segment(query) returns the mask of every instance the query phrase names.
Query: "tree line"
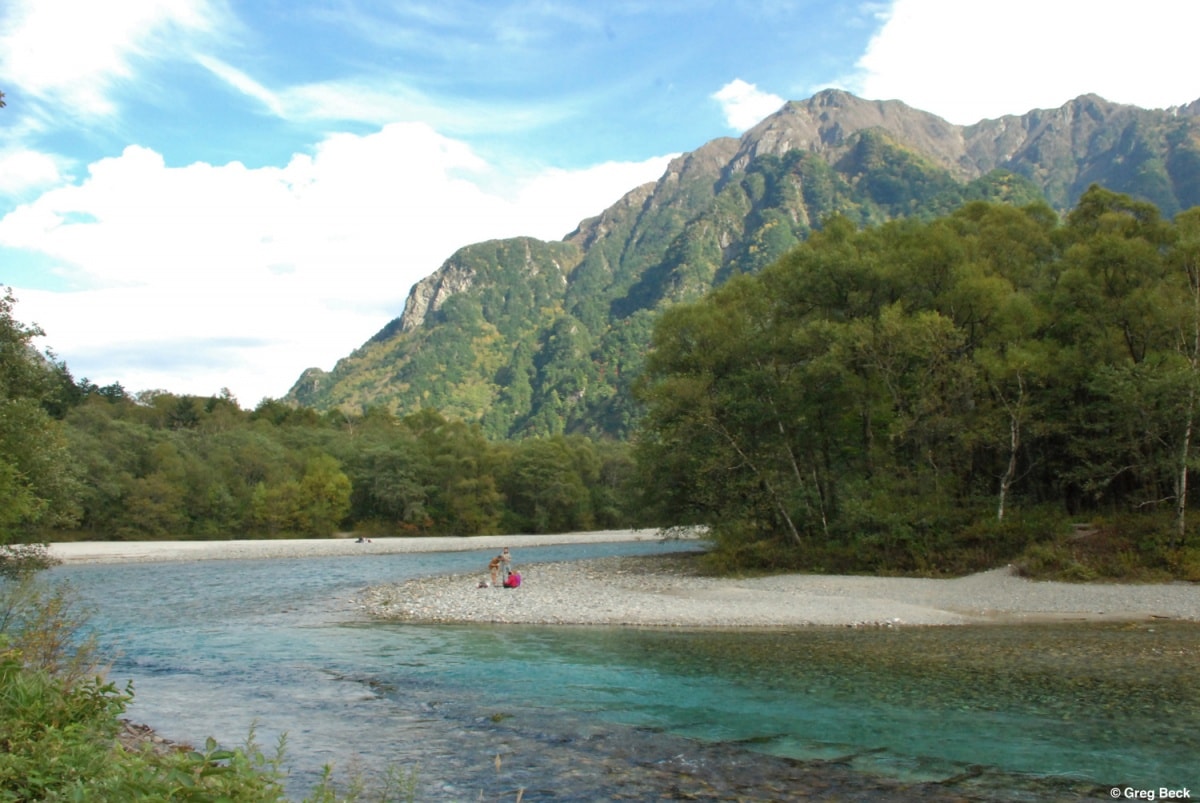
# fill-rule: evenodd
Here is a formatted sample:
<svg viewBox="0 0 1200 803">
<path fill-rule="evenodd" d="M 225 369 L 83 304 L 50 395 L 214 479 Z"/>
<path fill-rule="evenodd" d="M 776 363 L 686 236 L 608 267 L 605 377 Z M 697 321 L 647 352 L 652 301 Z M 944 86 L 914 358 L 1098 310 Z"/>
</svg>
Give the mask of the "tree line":
<svg viewBox="0 0 1200 803">
<path fill-rule="evenodd" d="M 127 539 L 265 537 L 323 537 L 344 529 L 390 534 L 445 535 L 516 532 L 556 532 L 628 526 L 631 522 L 632 453 L 626 444 L 564 436 L 509 442 L 489 442 L 478 429 L 426 409 L 401 417 L 376 407 L 356 416 L 337 411 L 322 414 L 269 399 L 246 411 L 228 391 L 208 398 L 152 391 L 130 394 L 118 384 L 101 387 L 73 378 L 65 364 L 35 350 L 31 342 L 42 332 L 15 319 L 11 291 L 0 304 L 0 534 L 6 543 L 42 538 Z"/>
<path fill-rule="evenodd" d="M 760 273 L 737 277 L 695 304 L 672 307 L 660 318 L 637 392 L 646 409 L 636 454 L 648 500 L 665 521 L 708 523 L 727 560 L 736 564 L 933 571 L 995 565 L 1028 547 L 1039 528 L 1115 515 L 1146 514 L 1156 522 L 1149 537 L 1173 555 L 1194 535 L 1188 518 L 1200 373 L 1200 207 L 1165 221 L 1154 206 L 1093 186 L 1063 222 L 1047 205 L 1011 206 L 978 201 L 933 221 L 899 220 L 862 230 L 835 216 L 803 244 Z"/>
</svg>

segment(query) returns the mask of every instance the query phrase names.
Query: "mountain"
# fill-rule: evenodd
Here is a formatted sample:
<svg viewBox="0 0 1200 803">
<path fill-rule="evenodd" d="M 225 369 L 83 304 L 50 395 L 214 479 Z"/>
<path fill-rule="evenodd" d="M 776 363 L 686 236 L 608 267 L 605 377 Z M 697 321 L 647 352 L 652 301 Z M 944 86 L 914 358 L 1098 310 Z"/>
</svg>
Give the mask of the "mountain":
<svg viewBox="0 0 1200 803">
<path fill-rule="evenodd" d="M 1086 95 L 1057 108 L 958 126 L 897 101 L 869 101 L 833 89 L 787 105 L 739 138 L 718 138 L 672 161 L 659 181 L 640 186 L 557 242 L 518 238 L 467 245 L 412 288 L 402 314 L 328 372 L 314 368 L 303 372 L 285 400 L 320 409 L 386 406 L 402 414 L 427 406 L 480 426 L 492 438 L 574 432 L 624 438 L 637 416 L 629 392 L 648 344 L 656 315 L 665 305 L 696 298 L 735 275 L 760 269 L 802 241 L 822 220 L 837 212 L 865 226 L 902 216 L 936 217 L 976 198 L 1021 204 L 1043 200 L 1063 212 L 1093 183 L 1154 202 L 1167 217 L 1200 203 L 1200 101 L 1168 110 L 1145 110 Z"/>
</svg>

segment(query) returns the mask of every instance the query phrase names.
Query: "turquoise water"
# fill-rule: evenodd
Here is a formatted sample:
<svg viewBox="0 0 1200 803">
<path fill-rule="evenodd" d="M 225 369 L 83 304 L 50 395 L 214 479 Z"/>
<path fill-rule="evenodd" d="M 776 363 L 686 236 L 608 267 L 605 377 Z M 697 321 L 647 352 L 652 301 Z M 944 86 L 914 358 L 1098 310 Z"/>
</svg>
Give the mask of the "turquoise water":
<svg viewBox="0 0 1200 803">
<path fill-rule="evenodd" d="M 829 799 L 932 799 L 939 795 L 1032 800 L 1107 796 L 1110 785 L 1139 789 L 1200 786 L 1200 626 L 1176 623 L 714 632 L 652 629 L 417 625 L 364 621 L 348 602 L 362 586 L 431 573 L 477 570 L 490 552 L 307 559 L 60 567 L 51 573 L 67 579 L 97 607 L 96 624 L 115 655 L 110 678 L 134 681 L 137 697 L 129 715 L 180 741 L 241 743 L 253 725 L 265 747 L 286 732 L 292 788 L 301 797 L 324 763 L 374 778 L 388 766 L 418 769 L 423 800 L 513 799 L 520 788 L 525 800 L 651 799 L 672 789 L 764 800 L 811 794 Z M 520 562 L 676 550 L 678 545 L 655 542 L 521 550 Z"/>
</svg>

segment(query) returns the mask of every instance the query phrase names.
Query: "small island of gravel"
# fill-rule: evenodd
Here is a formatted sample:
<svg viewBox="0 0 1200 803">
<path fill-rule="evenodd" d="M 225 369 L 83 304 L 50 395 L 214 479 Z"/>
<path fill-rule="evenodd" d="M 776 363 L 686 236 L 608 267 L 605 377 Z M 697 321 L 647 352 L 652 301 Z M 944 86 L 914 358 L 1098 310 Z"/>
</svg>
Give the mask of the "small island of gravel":
<svg viewBox="0 0 1200 803">
<path fill-rule="evenodd" d="M 523 581 L 520 588 L 478 587 L 485 573 L 433 577 L 367 588 L 357 602 L 371 616 L 409 622 L 586 625 L 705 628 L 791 627 L 817 625 L 864 626 L 951 625 L 1006 622 L 1136 620 L 1162 619 L 1200 621 L 1200 586 L 1182 583 L 1137 585 L 1036 582 L 1019 577 L 1008 567 L 954 579 L 943 579 L 795 574 L 748 578 L 718 578 L 698 575 L 691 560 L 681 555 L 604 558 L 520 566 Z"/>
</svg>

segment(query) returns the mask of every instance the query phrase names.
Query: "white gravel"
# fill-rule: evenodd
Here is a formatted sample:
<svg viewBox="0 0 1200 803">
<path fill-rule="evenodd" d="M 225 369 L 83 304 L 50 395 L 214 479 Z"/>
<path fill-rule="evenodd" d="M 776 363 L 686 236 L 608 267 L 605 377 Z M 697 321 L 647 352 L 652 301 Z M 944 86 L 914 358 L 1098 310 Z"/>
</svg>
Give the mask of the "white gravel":
<svg viewBox="0 0 1200 803">
<path fill-rule="evenodd" d="M 483 566 L 478 574 L 434 577 L 365 589 L 357 603 L 371 616 L 408 621 L 728 628 L 821 625 L 866 626 L 942 625 L 1028 621 L 1119 620 L 1170 619 L 1200 621 L 1200 585 L 1182 583 L 1145 585 L 1031 582 L 1005 568 L 950 580 L 794 574 L 746 579 L 731 579 L 696 576 L 671 559 L 645 558 L 612 558 L 521 566 L 523 582 L 519 589 L 478 588 L 487 573 Z"/>
<path fill-rule="evenodd" d="M 118 541 L 58 542 L 49 544 L 49 554 L 65 563 L 117 563 L 239 559 L 257 559 L 424 552 L 463 551 L 551 545 L 659 540 L 657 530 L 608 530 L 546 535 L 495 535 L 460 537 L 403 537 L 371 538 L 369 543 L 358 543 L 355 537 L 348 535 L 326 539 L 227 540 L 201 541 Z"/>
</svg>

